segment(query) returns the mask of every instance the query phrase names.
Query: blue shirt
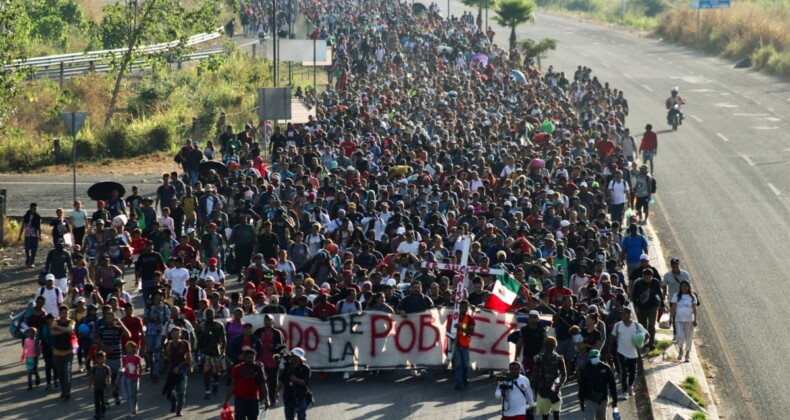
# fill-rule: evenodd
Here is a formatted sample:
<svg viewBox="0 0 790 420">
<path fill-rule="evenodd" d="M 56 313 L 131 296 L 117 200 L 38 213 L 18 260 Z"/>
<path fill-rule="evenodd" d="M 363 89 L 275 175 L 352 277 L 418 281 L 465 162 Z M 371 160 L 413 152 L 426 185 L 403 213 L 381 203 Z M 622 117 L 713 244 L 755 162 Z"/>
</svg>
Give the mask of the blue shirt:
<svg viewBox="0 0 790 420">
<path fill-rule="evenodd" d="M 640 261 L 640 256 L 648 247 L 648 243 L 645 237 L 640 235 L 628 235 L 623 240 L 621 246 L 622 250 L 626 253 L 626 260 L 627 264 L 638 264 Z"/>
</svg>

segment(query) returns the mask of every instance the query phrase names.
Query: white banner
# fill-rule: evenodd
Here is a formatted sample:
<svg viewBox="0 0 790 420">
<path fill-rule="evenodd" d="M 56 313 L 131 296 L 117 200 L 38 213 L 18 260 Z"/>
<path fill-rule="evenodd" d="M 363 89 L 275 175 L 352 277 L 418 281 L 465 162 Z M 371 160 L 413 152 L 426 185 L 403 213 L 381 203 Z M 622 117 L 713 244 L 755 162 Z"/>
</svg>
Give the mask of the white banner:
<svg viewBox="0 0 790 420">
<path fill-rule="evenodd" d="M 446 367 L 449 362 L 446 356 L 448 318 L 452 316 L 452 309 L 434 309 L 405 317 L 378 312 L 367 312 L 334 316 L 326 321 L 313 318 L 274 314 L 275 325 L 283 331 L 288 348 L 301 347 L 306 351 L 308 363 L 315 371 L 360 371 L 378 369 L 409 369 L 419 367 Z M 507 337 L 519 327 L 513 314 L 498 314 L 485 310 L 477 310 L 474 315 L 476 325 L 470 348 L 470 362 L 473 369 L 506 369 L 515 351 L 515 345 L 507 341 Z M 263 314 L 246 315 L 242 321 L 253 324 L 253 330 L 263 327 Z"/>
</svg>

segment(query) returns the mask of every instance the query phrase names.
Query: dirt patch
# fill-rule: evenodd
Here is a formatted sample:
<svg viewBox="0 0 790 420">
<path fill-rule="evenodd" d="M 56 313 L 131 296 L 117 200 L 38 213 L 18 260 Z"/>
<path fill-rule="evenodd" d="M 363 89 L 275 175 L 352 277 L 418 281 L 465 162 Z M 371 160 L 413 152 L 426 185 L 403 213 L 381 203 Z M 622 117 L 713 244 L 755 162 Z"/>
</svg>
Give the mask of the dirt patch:
<svg viewBox="0 0 790 420">
<path fill-rule="evenodd" d="M 78 172 L 82 174 L 103 175 L 136 176 L 149 176 L 153 174 L 159 174 L 166 171 L 180 170 L 175 163 L 171 154 L 167 153 L 158 153 L 155 154 L 124 159 L 105 159 L 95 162 L 78 163 Z M 40 168 L 36 170 L 36 175 L 61 175 L 65 173 L 70 174 L 72 170 L 72 165 L 55 165 Z M 7 175 L 10 173 L 0 173 L 0 175 Z"/>
</svg>

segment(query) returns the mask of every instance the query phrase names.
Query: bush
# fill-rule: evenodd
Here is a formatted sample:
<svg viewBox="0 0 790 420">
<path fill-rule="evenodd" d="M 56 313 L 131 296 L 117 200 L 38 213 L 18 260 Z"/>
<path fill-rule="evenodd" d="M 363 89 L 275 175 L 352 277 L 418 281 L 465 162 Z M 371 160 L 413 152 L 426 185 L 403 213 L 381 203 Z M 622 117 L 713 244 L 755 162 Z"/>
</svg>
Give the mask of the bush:
<svg viewBox="0 0 790 420">
<path fill-rule="evenodd" d="M 773 57 L 777 52 L 775 48 L 772 44 L 768 44 L 760 47 L 751 55 L 752 61 L 752 66 L 755 70 L 759 70 L 764 68 L 768 65 L 769 59 Z"/>
<path fill-rule="evenodd" d="M 43 40 L 50 43 L 59 48 L 66 49 L 69 43 L 68 33 L 66 24 L 63 20 L 56 16 L 46 16 L 33 23 L 33 27 L 31 33 L 32 36 Z"/>
<path fill-rule="evenodd" d="M 133 132 L 127 124 L 120 123 L 112 125 L 100 133 L 100 137 L 110 157 L 117 158 L 122 158 L 135 156 L 139 143 L 135 137 Z"/>
<path fill-rule="evenodd" d="M 150 153 L 158 151 L 169 151 L 179 144 L 174 127 L 168 124 L 162 124 L 160 123 L 151 128 L 143 137 L 145 144 L 145 153 Z"/>
<path fill-rule="evenodd" d="M 790 52 L 786 51 L 782 51 L 784 52 L 774 54 L 768 61 L 767 66 L 768 70 L 773 73 L 785 77 L 790 77 Z"/>
</svg>

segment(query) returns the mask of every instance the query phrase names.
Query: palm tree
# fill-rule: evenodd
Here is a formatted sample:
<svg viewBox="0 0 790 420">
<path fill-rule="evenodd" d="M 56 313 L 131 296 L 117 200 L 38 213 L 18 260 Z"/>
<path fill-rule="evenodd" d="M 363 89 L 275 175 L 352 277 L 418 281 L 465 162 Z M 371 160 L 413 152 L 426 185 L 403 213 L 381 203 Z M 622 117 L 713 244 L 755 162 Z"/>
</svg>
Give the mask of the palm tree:
<svg viewBox="0 0 790 420">
<path fill-rule="evenodd" d="M 530 0 L 500 0 L 495 10 L 496 14 L 495 19 L 499 25 L 511 28 L 511 34 L 509 40 L 511 52 L 516 48 L 516 27 L 524 23 L 530 22 L 534 23 L 535 19 L 534 12 L 535 4 Z"/>
</svg>

